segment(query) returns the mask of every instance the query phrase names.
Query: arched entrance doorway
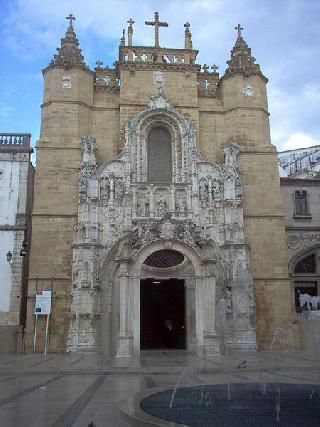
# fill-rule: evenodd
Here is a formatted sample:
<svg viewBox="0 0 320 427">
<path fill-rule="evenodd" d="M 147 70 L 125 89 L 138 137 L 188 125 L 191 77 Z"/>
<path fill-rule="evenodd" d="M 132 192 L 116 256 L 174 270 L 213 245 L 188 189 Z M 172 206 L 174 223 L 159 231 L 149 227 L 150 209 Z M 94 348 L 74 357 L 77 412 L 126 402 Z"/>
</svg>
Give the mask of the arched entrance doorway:
<svg viewBox="0 0 320 427">
<path fill-rule="evenodd" d="M 185 257 L 182 253 L 171 249 L 161 249 L 150 254 L 145 260 L 142 267 L 142 277 L 149 276 L 148 278 L 142 278 L 140 284 L 140 349 L 147 349 L 172 348 L 182 349 L 186 349 L 186 325 L 187 321 L 186 312 L 186 301 L 185 282 L 187 277 L 192 276 L 193 270 L 190 266 L 190 262 Z M 173 276 L 183 277 L 184 278 L 171 277 Z"/>
<path fill-rule="evenodd" d="M 186 345 L 185 322 L 186 324 L 185 301 L 185 284 L 183 279 L 177 279 L 173 278 L 167 279 L 160 279 L 150 278 L 141 280 L 140 287 L 140 345 L 141 349 L 185 349 Z"/>
<path fill-rule="evenodd" d="M 104 348 L 104 353 L 121 357 L 138 356 L 142 348 L 184 348 L 193 353 L 212 355 L 219 353 L 220 339 L 215 332 L 216 280 L 217 260 L 212 245 L 197 248 L 179 240 L 159 239 L 146 244 L 137 250 L 133 249 L 131 240 L 123 240 L 106 262 L 104 272 L 104 289 L 102 295 L 101 341 Z M 152 305 L 162 310 L 158 324 L 151 322 L 145 309 Z M 160 285 L 159 290 L 149 290 L 156 285 Z M 158 338 L 160 328 L 166 328 Z M 173 337 L 166 336 L 166 332 L 172 332 Z M 147 321 L 141 320 L 141 315 L 147 317 Z M 149 332 L 144 328 L 149 322 Z M 149 333 L 149 342 L 144 336 Z M 113 267 L 108 270 L 109 263 Z"/>
</svg>

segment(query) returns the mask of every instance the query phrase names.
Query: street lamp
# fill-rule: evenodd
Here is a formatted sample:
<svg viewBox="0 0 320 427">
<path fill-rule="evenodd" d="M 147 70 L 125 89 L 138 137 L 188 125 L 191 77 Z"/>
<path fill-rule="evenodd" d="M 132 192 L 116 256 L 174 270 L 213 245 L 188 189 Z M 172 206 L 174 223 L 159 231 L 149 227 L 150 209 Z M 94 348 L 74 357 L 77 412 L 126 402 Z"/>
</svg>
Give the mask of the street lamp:
<svg viewBox="0 0 320 427">
<path fill-rule="evenodd" d="M 11 264 L 13 255 L 12 254 L 9 250 L 6 255 L 7 262 L 10 264 Z"/>
<path fill-rule="evenodd" d="M 27 248 L 29 244 L 27 240 L 24 240 L 22 243 L 22 247 L 20 251 L 20 256 L 26 256 L 27 254 Z"/>
</svg>

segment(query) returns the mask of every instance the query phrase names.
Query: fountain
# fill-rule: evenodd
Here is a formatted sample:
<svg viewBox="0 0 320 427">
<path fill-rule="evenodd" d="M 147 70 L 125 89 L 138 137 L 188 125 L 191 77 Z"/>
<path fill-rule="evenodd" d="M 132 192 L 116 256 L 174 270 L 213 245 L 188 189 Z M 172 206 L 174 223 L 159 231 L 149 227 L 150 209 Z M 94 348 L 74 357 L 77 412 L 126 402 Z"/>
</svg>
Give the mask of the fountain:
<svg viewBox="0 0 320 427">
<path fill-rule="evenodd" d="M 232 399 L 230 394 L 224 392 L 226 384 L 208 385 L 179 388 L 175 395 L 174 404 L 170 409 L 170 404 L 173 390 L 168 390 L 150 395 L 141 401 L 141 408 L 147 413 L 166 421 L 194 427 L 201 425 L 225 427 L 272 427 L 281 425 L 281 427 L 298 427 L 302 426 L 315 427 L 320 425 L 320 411 L 318 400 L 310 398 L 313 393 L 313 385 L 281 384 L 281 423 L 280 419 L 280 403 L 276 398 L 276 408 L 274 404 L 274 397 L 278 392 L 278 384 L 270 383 L 264 395 L 258 383 L 242 383 L 240 384 L 230 384 L 228 388 L 233 390 Z M 204 398 L 199 400 L 199 391 Z"/>
<path fill-rule="evenodd" d="M 163 421 L 195 427 L 202 425 L 208 426 L 231 427 L 298 427 L 302 426 L 315 427 L 320 425 L 320 410 L 319 399 L 315 397 L 314 384 L 294 384 L 280 383 L 279 367 L 277 363 L 277 354 L 274 349 L 280 336 L 285 334 L 284 329 L 277 327 L 272 335 L 269 349 L 271 353 L 273 362 L 270 373 L 275 375 L 275 382 L 267 382 L 267 369 L 260 372 L 260 380 L 256 382 L 215 384 L 211 384 L 196 372 L 191 369 L 184 370 L 179 376 L 173 389 L 165 390 L 142 399 L 140 406 L 143 411 L 159 419 L 159 425 L 163 425 Z M 247 368 L 247 361 L 244 360 L 234 368 L 234 374 L 240 369 Z M 221 309 L 227 306 L 222 299 Z M 153 425 L 157 425 L 153 420 Z"/>
<path fill-rule="evenodd" d="M 191 369 L 184 370 L 178 377 L 174 388 L 158 392 L 142 399 L 139 405 L 143 411 L 159 419 L 159 425 L 163 425 L 163 420 L 192 427 L 203 425 L 207 426 L 232 427 L 298 427 L 302 426 L 315 427 L 320 425 L 320 407 L 319 403 L 320 393 L 315 393 L 315 384 L 291 384 L 280 382 L 278 354 L 275 349 L 281 336 L 285 335 L 285 330 L 277 326 L 272 335 L 269 348 L 272 362 L 271 366 L 260 371 L 258 382 L 248 382 L 236 383 L 230 381 L 230 373 L 238 374 L 239 370 L 246 368 L 246 373 L 253 372 L 248 366 L 247 359 L 238 364 L 231 372 L 225 373 L 227 381 L 221 384 L 212 384 L 203 376 Z M 217 306 L 217 313 L 223 353 L 228 355 L 236 343 L 237 333 L 244 338 L 253 336 L 254 329 L 251 322 L 250 298 L 243 296 L 248 289 L 245 283 L 246 275 L 240 268 L 231 287 L 227 287 Z M 316 381 L 320 387 L 319 335 L 315 320 L 320 318 L 314 315 L 311 301 L 307 306 L 307 316 L 310 322 L 309 329 L 316 360 L 318 377 Z M 267 376 L 274 375 L 274 382 L 267 382 Z M 153 417 L 152 425 L 158 425 Z M 249 344 L 254 342 L 249 340 Z"/>
</svg>

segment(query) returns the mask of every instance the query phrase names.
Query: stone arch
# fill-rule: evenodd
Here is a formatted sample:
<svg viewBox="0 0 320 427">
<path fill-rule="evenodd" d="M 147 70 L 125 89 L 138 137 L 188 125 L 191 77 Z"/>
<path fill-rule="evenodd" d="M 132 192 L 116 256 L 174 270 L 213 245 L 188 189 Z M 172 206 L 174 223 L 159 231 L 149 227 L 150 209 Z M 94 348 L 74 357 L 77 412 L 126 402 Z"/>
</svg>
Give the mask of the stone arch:
<svg viewBox="0 0 320 427">
<path fill-rule="evenodd" d="M 297 264 L 299 262 L 304 258 L 318 251 L 320 251 L 320 245 L 316 244 L 304 250 L 300 251 L 291 258 L 289 262 L 288 267 L 289 274 L 294 274 L 294 271 L 295 267 Z"/>
<path fill-rule="evenodd" d="M 108 331 L 109 345 L 109 350 L 104 353 L 114 353 L 121 358 L 140 354 L 140 285 L 141 273 L 144 261 L 152 253 L 162 249 L 171 249 L 182 253 L 192 266 L 192 272 L 189 278 L 186 301 L 193 297 L 194 311 L 194 336 L 189 336 L 187 346 L 188 350 L 202 354 L 205 350 L 207 354 L 216 354 L 220 345 L 215 337 L 215 296 L 216 284 L 215 271 L 218 263 L 214 247 L 198 249 L 183 241 L 159 239 L 146 244 L 137 251 L 133 251 L 130 239 L 123 239 L 113 246 L 104 263 L 103 272 L 102 307 L 119 307 L 119 312 L 103 316 L 113 322 L 112 331 Z M 173 269 L 169 269 L 168 278 L 175 277 Z M 102 324 L 102 334 L 107 335 L 106 326 Z M 119 299 L 119 303 L 115 304 L 115 296 Z M 106 344 L 106 336 L 101 340 Z M 206 334 L 210 334 L 210 338 L 206 338 Z"/>
<path fill-rule="evenodd" d="M 146 110 L 130 121 L 126 126 L 126 141 L 127 151 L 130 153 L 132 161 L 132 174 L 133 182 L 146 182 L 147 178 L 147 170 L 146 166 L 147 152 L 146 142 L 148 134 L 153 127 L 163 127 L 167 129 L 171 136 L 172 146 L 172 161 L 173 183 L 184 182 L 187 177 L 188 166 L 190 167 L 192 160 L 190 154 L 193 148 L 197 151 L 195 145 L 195 137 L 196 133 L 194 124 L 185 120 L 182 115 L 175 110 L 172 106 L 167 104 L 162 108 L 154 108 Z"/>
<path fill-rule="evenodd" d="M 304 250 L 300 251 L 291 258 L 289 262 L 289 273 L 291 277 L 292 288 L 292 292 L 295 306 L 297 311 L 301 310 L 300 309 L 299 300 L 299 294 L 304 293 L 309 294 L 313 296 L 318 296 L 320 293 L 320 282 L 319 278 L 320 268 L 320 263 L 319 259 L 320 255 L 320 245 L 314 245 Z M 298 264 L 305 259 L 313 255 L 315 256 L 314 263 L 315 261 L 315 272 L 295 272 L 295 269 Z"/>
</svg>

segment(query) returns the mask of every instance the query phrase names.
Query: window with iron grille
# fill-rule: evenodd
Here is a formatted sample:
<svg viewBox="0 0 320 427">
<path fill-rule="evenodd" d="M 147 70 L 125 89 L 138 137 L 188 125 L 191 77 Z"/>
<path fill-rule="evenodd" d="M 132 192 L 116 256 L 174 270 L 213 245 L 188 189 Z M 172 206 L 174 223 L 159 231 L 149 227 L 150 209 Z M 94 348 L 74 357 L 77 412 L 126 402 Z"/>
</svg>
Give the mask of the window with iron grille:
<svg viewBox="0 0 320 427">
<path fill-rule="evenodd" d="M 308 206 L 308 195 L 306 190 L 296 190 L 294 195 L 295 211 L 295 215 L 300 216 L 305 216 L 309 215 Z"/>
<path fill-rule="evenodd" d="M 144 262 L 144 264 L 151 267 L 162 268 L 167 268 L 176 266 L 180 264 L 184 261 L 184 257 L 180 252 L 173 250 L 160 250 L 155 252 L 148 256 Z"/>
</svg>

